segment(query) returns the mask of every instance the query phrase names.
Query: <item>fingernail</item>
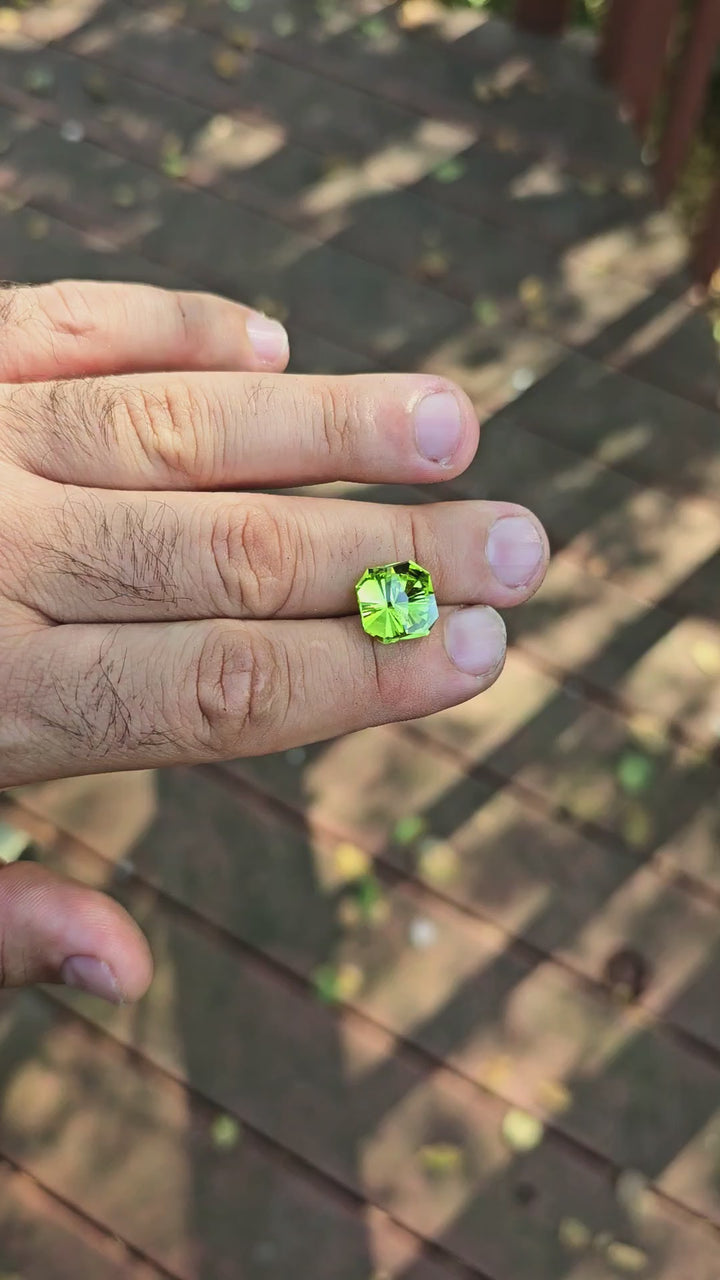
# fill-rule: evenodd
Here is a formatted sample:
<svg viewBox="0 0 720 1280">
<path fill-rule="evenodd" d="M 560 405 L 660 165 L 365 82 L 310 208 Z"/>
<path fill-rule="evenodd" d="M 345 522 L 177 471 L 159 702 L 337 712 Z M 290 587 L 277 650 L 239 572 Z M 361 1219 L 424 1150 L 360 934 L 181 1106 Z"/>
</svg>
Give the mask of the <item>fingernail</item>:
<svg viewBox="0 0 720 1280">
<path fill-rule="evenodd" d="M 414 418 L 417 446 L 421 455 L 432 462 L 443 464 L 449 463 L 456 452 L 460 443 L 463 426 L 460 406 L 454 395 L 448 391 L 425 396 L 414 409 Z"/>
<path fill-rule="evenodd" d="M 287 353 L 289 346 L 288 334 L 282 324 L 278 321 L 260 313 L 253 313 L 247 319 L 246 326 L 249 339 L 256 355 L 261 362 L 273 365 L 280 362 Z"/>
<path fill-rule="evenodd" d="M 491 608 L 481 606 L 458 610 L 450 616 L 447 623 L 445 640 L 447 653 L 454 664 L 463 673 L 478 677 L 491 674 L 503 661 L 507 643 L 505 626 L 501 617 Z"/>
<path fill-rule="evenodd" d="M 60 975 L 63 983 L 67 986 L 97 996 L 115 1004 L 123 1004 L 123 996 L 113 973 L 108 964 L 93 957 L 85 956 L 76 956 L 67 959 L 62 966 Z"/>
<path fill-rule="evenodd" d="M 512 516 L 499 519 L 490 530 L 487 543 L 487 560 L 496 578 L 506 587 L 515 588 L 529 583 L 538 571 L 544 555 L 542 540 L 536 527 L 526 516 Z"/>
</svg>

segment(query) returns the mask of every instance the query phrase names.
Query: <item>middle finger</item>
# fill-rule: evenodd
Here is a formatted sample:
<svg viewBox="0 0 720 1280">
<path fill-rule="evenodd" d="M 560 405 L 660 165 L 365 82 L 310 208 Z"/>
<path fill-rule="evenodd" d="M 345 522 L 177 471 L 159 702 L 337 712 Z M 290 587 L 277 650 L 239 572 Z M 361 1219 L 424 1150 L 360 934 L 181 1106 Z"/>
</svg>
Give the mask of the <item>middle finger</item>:
<svg viewBox="0 0 720 1280">
<path fill-rule="evenodd" d="M 472 501 L 402 507 L 311 497 L 177 493 L 141 494 L 64 487 L 36 481 L 32 487 L 32 527 L 11 510 L 18 499 L 8 484 L 0 533 L 7 544 L 13 528 L 23 527 L 23 546 L 5 560 L 3 587 L 11 596 L 57 622 L 192 620 L 217 617 L 266 619 L 342 616 L 355 610 L 354 584 L 368 566 L 413 559 L 431 572 L 438 600 L 447 605 L 482 603 L 502 608 L 523 602 L 540 585 L 547 559 L 547 541 L 538 520 L 524 509 L 508 503 Z"/>
<path fill-rule="evenodd" d="M 278 375 L 194 373 L 174 376 L 154 375 L 81 380 L 0 388 L 0 456 L 50 480 L 96 487 L 148 491 L 267 487 L 278 488 L 345 479 L 373 482 L 429 483 L 458 475 L 469 465 L 478 444 L 478 421 L 468 397 L 450 382 L 425 375 L 364 375 L 342 378 Z"/>
</svg>

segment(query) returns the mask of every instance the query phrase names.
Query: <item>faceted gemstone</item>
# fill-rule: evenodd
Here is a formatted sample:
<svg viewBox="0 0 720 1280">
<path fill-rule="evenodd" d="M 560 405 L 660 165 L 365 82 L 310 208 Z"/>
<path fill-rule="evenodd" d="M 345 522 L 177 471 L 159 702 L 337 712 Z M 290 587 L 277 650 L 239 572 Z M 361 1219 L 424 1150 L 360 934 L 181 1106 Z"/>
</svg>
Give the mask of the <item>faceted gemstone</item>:
<svg viewBox="0 0 720 1280">
<path fill-rule="evenodd" d="M 431 578 L 427 571 L 412 561 L 367 569 L 355 587 L 363 626 L 367 634 L 386 644 L 403 640 L 427 636 L 439 616 Z"/>
</svg>

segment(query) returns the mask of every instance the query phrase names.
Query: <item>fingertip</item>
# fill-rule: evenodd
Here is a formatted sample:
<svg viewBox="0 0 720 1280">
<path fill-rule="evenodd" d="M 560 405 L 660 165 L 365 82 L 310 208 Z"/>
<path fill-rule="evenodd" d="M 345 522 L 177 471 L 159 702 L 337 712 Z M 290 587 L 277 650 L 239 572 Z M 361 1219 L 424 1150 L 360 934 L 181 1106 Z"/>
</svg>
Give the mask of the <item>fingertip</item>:
<svg viewBox="0 0 720 1280">
<path fill-rule="evenodd" d="M 477 415 L 470 399 L 462 389 L 448 380 L 434 379 L 414 395 L 411 406 L 411 413 L 416 449 L 423 467 L 433 469 L 425 478 L 438 481 L 455 477 L 465 471 L 474 457 L 479 444 L 479 425 Z"/>
<path fill-rule="evenodd" d="M 516 599 L 508 602 L 518 603 L 531 597 L 544 580 L 550 557 L 549 541 L 544 527 L 535 514 L 524 507 L 509 504 L 499 514 L 488 530 L 486 546 L 486 557 L 488 565 L 497 583 L 503 588 L 512 592 Z"/>
<path fill-rule="evenodd" d="M 149 946 L 138 925 L 120 905 L 97 890 L 73 881 L 64 880 L 48 868 L 32 863 L 18 863 L 3 869 L 0 881 L 0 935 L 4 960 L 3 981 L 6 986 L 22 986 L 37 982 L 62 983 L 117 1003 L 136 1001 L 146 992 L 152 978 L 153 966 Z"/>
<path fill-rule="evenodd" d="M 487 606 L 476 606 L 450 611 L 445 623 L 445 646 L 447 654 L 454 667 L 463 674 L 482 682 L 483 687 L 487 687 L 500 675 L 505 662 L 507 647 L 507 631 L 502 617 L 493 609 Z"/>
<path fill-rule="evenodd" d="M 277 372 L 285 371 L 289 360 L 289 339 L 286 329 L 279 321 L 260 312 L 251 312 L 246 319 L 247 336 L 259 369 Z"/>
<path fill-rule="evenodd" d="M 153 977 L 153 961 L 148 942 L 137 924 L 119 904 L 96 890 L 81 890 L 83 897 L 76 902 L 71 928 L 63 946 L 69 953 L 59 970 L 59 980 L 65 984 L 116 1004 L 134 1003 L 147 992 Z"/>
</svg>

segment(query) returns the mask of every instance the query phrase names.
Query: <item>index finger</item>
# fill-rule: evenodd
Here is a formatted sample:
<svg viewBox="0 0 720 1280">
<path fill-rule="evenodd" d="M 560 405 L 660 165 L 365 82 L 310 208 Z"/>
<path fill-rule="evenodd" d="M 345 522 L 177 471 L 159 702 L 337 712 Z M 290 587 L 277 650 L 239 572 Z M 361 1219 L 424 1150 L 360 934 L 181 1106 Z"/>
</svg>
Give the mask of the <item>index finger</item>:
<svg viewBox="0 0 720 1280">
<path fill-rule="evenodd" d="M 287 334 L 280 323 L 232 301 L 211 294 L 163 289 L 147 285 L 64 280 L 36 287 L 8 286 L 0 296 L 0 381 L 19 382 L 141 372 L 203 371 L 283 371 L 290 355 Z"/>
</svg>

